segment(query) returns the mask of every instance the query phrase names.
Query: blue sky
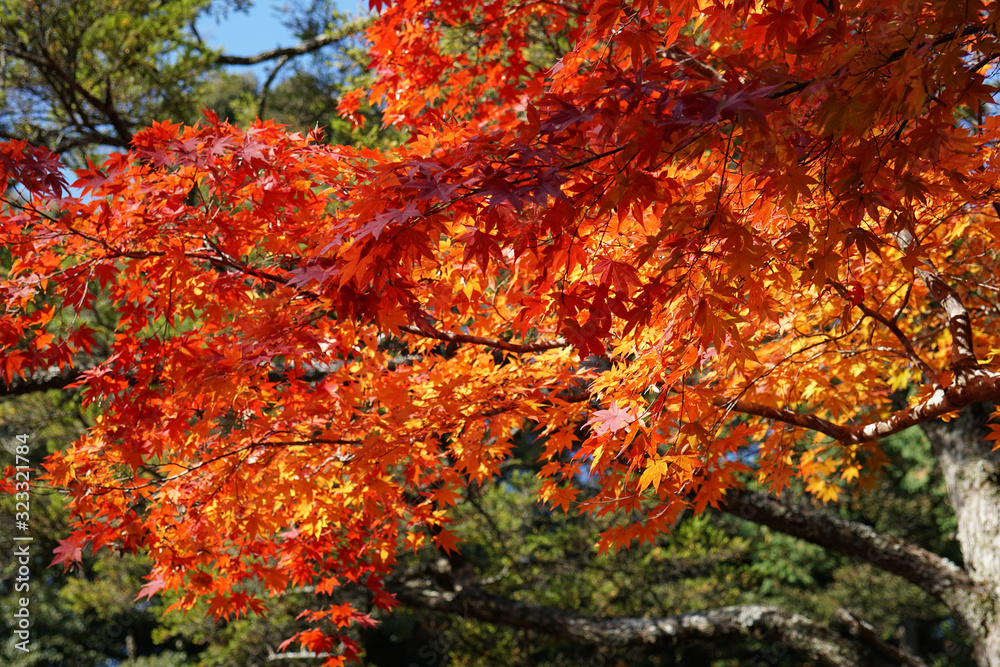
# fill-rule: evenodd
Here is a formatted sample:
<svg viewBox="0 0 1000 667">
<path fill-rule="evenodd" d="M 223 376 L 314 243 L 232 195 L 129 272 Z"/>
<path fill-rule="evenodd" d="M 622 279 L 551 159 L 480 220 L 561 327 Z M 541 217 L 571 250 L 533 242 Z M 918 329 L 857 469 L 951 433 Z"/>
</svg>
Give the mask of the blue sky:
<svg viewBox="0 0 1000 667">
<path fill-rule="evenodd" d="M 202 18 L 197 25 L 198 31 L 206 42 L 214 46 L 222 46 L 226 54 L 246 56 L 273 48 L 291 46 L 296 43 L 294 36 L 285 28 L 280 19 L 280 14 L 288 2 L 280 0 L 260 0 L 255 2 L 248 13 L 232 12 L 225 18 L 217 21 L 214 17 Z M 336 4 L 341 11 L 357 14 L 362 2 L 367 10 L 367 0 L 337 0 Z M 245 71 L 250 68 L 260 79 L 267 69 L 267 65 L 259 65 L 251 68 L 234 67 L 232 71 Z"/>
</svg>

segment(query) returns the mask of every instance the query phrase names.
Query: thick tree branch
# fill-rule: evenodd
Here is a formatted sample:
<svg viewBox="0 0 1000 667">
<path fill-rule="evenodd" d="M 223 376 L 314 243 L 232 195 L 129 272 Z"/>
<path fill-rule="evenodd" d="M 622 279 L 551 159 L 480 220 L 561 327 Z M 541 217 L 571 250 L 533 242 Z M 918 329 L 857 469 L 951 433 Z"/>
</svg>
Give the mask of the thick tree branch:
<svg viewBox="0 0 1000 667">
<path fill-rule="evenodd" d="M 714 403 L 719 407 L 744 414 L 753 415 L 822 433 L 844 444 L 857 444 L 881 439 L 920 424 L 957 411 L 973 403 L 986 402 L 1000 402 L 1000 374 L 979 369 L 960 377 L 956 371 L 955 379 L 949 387 L 937 389 L 928 397 L 883 419 L 854 425 L 842 425 L 811 415 L 741 399 L 714 398 Z"/>
<path fill-rule="evenodd" d="M 950 606 L 957 598 L 985 594 L 965 572 L 951 561 L 906 541 L 879 533 L 867 525 L 846 520 L 824 511 L 772 498 L 755 492 L 730 490 L 720 504 L 720 509 L 733 515 L 813 543 L 833 551 L 870 564 L 885 571 L 902 577 Z"/>
<path fill-rule="evenodd" d="M 954 384 L 961 384 L 977 374 L 982 372 L 974 352 L 972 328 L 968 312 L 955 289 L 948 285 L 935 268 L 929 270 L 917 268 L 915 272 L 926 285 L 933 298 L 940 303 L 948 318 L 948 327 L 952 334 L 951 366 L 955 374 Z"/>
<path fill-rule="evenodd" d="M 978 617 L 969 610 L 993 609 L 995 600 L 990 586 L 981 584 L 952 562 L 904 540 L 878 533 L 868 526 L 843 519 L 823 511 L 777 500 L 750 491 L 729 491 L 719 509 L 740 517 L 821 546 L 834 552 L 849 556 L 906 579 L 940 600 L 952 611 L 954 617 L 974 636 L 982 633 L 982 629 L 966 619 Z M 897 650 L 874 641 L 875 634 L 866 625 L 853 624 L 858 635 L 886 656 Z M 893 657 L 902 664 L 919 665 L 919 661 L 901 652 L 906 658 Z"/>
<path fill-rule="evenodd" d="M 683 643 L 706 643 L 762 641 L 783 643 L 794 654 L 828 667 L 858 667 L 869 663 L 872 655 L 866 645 L 837 634 L 803 616 L 777 608 L 753 605 L 731 607 L 661 618 L 629 618 L 605 619 L 570 613 L 563 610 L 490 595 L 478 589 L 466 588 L 455 592 L 436 589 L 424 581 L 411 581 L 392 590 L 403 605 L 459 615 L 464 617 L 510 627 L 529 629 L 581 645 L 598 647 L 664 649 Z"/>
<path fill-rule="evenodd" d="M 221 55 L 215 62 L 224 65 L 242 65 L 247 66 L 284 58 L 291 58 L 310 53 L 330 44 L 361 33 L 374 23 L 376 17 L 368 17 L 345 25 L 336 30 L 325 33 L 304 41 L 294 46 L 274 49 L 247 56 Z"/>
<path fill-rule="evenodd" d="M 855 633 L 863 640 L 874 647 L 878 651 L 900 665 L 907 667 L 926 667 L 926 663 L 922 659 L 906 653 L 900 649 L 885 642 L 876 628 L 843 608 L 837 611 L 838 618 L 852 628 Z"/>
<path fill-rule="evenodd" d="M 973 334 L 970 317 L 956 290 L 947 283 L 934 265 L 925 259 L 920 267 L 915 269 L 915 273 L 925 285 L 933 298 L 940 303 L 948 318 L 948 326 L 952 336 L 951 365 L 955 376 L 952 384 L 959 387 L 980 376 L 989 374 L 980 367 L 974 352 Z M 903 229 L 895 234 L 896 243 L 904 253 L 913 251 L 918 243 L 917 239 L 909 230 Z"/>
<path fill-rule="evenodd" d="M 884 419 L 856 425 L 840 425 L 812 415 L 799 413 L 786 409 L 765 405 L 742 399 L 715 398 L 714 402 L 717 406 L 740 413 L 758 416 L 822 433 L 844 444 L 855 444 L 877 440 L 902 431 L 908 428 L 959 410 L 972 403 L 996 401 L 1000 400 L 1000 376 L 994 373 L 980 372 L 968 379 L 964 385 L 953 384 L 947 388 L 939 388 L 927 398 Z"/>
<path fill-rule="evenodd" d="M 277 653 L 268 646 L 268 654 L 267 661 L 300 660 L 304 659 L 315 660 L 329 657 L 334 654 L 326 652 L 319 652 L 303 650 Z"/>
</svg>

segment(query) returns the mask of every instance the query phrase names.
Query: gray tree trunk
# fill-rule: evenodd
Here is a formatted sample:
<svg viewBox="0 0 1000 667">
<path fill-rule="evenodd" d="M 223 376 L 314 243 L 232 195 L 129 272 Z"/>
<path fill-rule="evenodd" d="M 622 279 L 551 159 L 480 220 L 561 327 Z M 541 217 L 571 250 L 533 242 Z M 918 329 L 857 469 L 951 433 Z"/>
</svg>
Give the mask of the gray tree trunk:
<svg viewBox="0 0 1000 667">
<path fill-rule="evenodd" d="M 974 642 L 976 660 L 984 667 L 1000 667 L 1000 535 L 1000 452 L 993 452 L 990 442 L 984 439 L 988 432 L 985 423 L 990 413 L 989 406 L 978 404 L 965 409 L 960 416 L 948 422 L 936 421 L 921 425 L 931 442 L 943 473 L 957 520 L 957 533 L 967 573 L 980 586 L 980 594 L 961 595 L 949 601 L 952 610 L 959 614 Z"/>
</svg>

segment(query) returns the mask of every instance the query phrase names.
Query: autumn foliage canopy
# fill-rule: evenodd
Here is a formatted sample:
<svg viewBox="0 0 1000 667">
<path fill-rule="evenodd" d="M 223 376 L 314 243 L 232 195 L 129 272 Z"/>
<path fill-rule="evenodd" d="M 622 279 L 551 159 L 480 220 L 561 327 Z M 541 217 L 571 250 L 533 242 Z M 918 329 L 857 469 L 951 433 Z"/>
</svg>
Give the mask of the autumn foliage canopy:
<svg viewBox="0 0 1000 667">
<path fill-rule="evenodd" d="M 4 144 L 1 158 L 7 194 L 0 230 L 8 254 L 2 279 L 0 377 L 10 388 L 56 376 L 74 378 L 97 421 L 72 448 L 47 460 L 48 481 L 68 492 L 76 522 L 55 561 L 70 564 L 90 548 L 143 550 L 154 566 L 145 594 L 174 589 L 183 608 L 205 598 L 218 617 L 265 608 L 249 581 L 271 594 L 308 583 L 322 594 L 351 582 L 369 586 L 377 605 L 393 605 L 381 581 L 403 549 L 456 549 L 447 511 L 469 485 L 494 479 L 519 429 L 544 435 L 541 503 L 616 518 L 597 548 L 618 549 L 668 531 L 683 511 L 716 505 L 730 487 L 751 481 L 778 492 L 798 477 L 819 500 L 835 499 L 846 484 L 867 484 L 883 462 L 876 439 L 1000 393 L 992 359 L 997 352 L 999 123 L 991 104 L 1000 7 L 993 3 L 782 0 L 576 1 L 371 0 L 380 17 L 369 30 L 374 85 L 340 101 L 346 117 L 372 103 L 411 137 L 393 151 L 330 146 L 266 122 L 241 130 L 208 116 L 193 128 L 162 121 L 136 135 L 131 150 L 82 171 L 68 185 L 54 156 L 20 143 Z M 310 612 L 317 625 L 368 621 L 346 604 Z M 297 638 L 313 650 L 329 649 L 333 640 L 318 630 Z"/>
</svg>

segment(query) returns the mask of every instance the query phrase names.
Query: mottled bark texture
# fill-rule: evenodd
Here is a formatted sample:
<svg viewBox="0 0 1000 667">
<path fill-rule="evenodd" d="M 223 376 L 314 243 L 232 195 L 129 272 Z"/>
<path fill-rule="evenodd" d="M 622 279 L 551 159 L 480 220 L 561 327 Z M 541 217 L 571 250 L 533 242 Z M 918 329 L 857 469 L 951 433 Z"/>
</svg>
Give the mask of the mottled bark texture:
<svg viewBox="0 0 1000 667">
<path fill-rule="evenodd" d="M 720 508 L 726 512 L 862 561 L 906 579 L 944 602 L 972 638 L 978 663 L 984 667 L 1000 667 L 1000 498 L 1000 457 L 985 438 L 988 433 L 986 422 L 993 406 L 987 403 L 973 403 L 950 421 L 926 421 L 921 426 L 931 442 L 943 473 L 957 520 L 959 541 L 964 562 L 957 564 L 903 540 L 876 532 L 869 526 L 845 520 L 821 509 L 747 491 L 729 492 Z"/>
<path fill-rule="evenodd" d="M 985 438 L 988 432 L 986 421 L 992 406 L 980 404 L 965 409 L 960 416 L 948 422 L 936 421 L 922 424 L 923 430 L 931 442 L 943 473 L 957 520 L 957 535 L 961 548 L 966 572 L 979 588 L 979 594 L 945 601 L 963 622 L 975 641 L 977 662 L 985 667 L 1000 667 L 1000 614 L 997 609 L 1000 596 L 1000 458 Z"/>
<path fill-rule="evenodd" d="M 814 664 L 826 667 L 857 667 L 882 663 L 873 662 L 873 649 L 862 641 L 840 634 L 801 615 L 777 608 L 755 605 L 737 606 L 660 618 L 597 618 L 492 595 L 473 587 L 450 591 L 441 589 L 424 580 L 412 580 L 392 590 L 403 605 L 438 611 L 505 626 L 528 629 L 581 645 L 602 648 L 640 647 L 651 650 L 672 650 L 681 644 L 740 645 L 753 640 L 780 643 L 793 654 Z"/>
</svg>

